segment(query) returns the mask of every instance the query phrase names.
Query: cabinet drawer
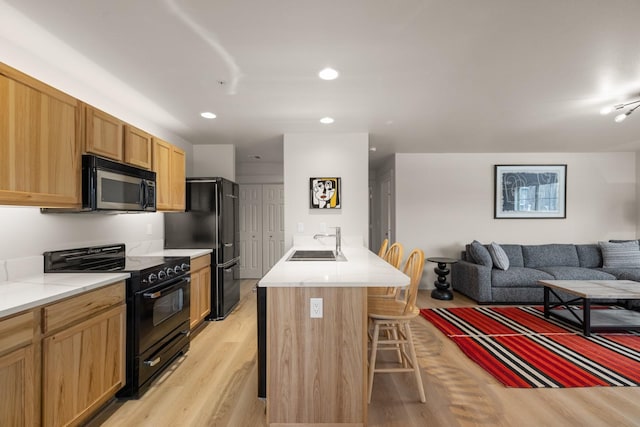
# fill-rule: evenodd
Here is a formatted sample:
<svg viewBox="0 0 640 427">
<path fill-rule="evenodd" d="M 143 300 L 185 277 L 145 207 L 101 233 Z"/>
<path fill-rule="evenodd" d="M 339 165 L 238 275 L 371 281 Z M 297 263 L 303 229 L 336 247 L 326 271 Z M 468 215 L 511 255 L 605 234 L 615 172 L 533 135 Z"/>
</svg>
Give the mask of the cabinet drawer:
<svg viewBox="0 0 640 427">
<path fill-rule="evenodd" d="M 210 254 L 202 256 L 201 256 L 191 260 L 190 265 L 190 270 L 193 272 L 197 271 L 208 266 L 210 266 L 211 262 L 211 258 Z"/>
<path fill-rule="evenodd" d="M 0 321 L 0 354 L 6 353 L 7 351 L 27 345 L 33 341 L 34 333 L 34 326 L 35 316 L 33 311 L 30 311 Z"/>
<path fill-rule="evenodd" d="M 125 282 L 124 281 L 76 296 L 72 297 L 60 302 L 44 307 L 42 315 L 43 319 L 43 333 L 46 334 L 96 314 L 110 307 L 124 303 L 125 299 Z"/>
</svg>

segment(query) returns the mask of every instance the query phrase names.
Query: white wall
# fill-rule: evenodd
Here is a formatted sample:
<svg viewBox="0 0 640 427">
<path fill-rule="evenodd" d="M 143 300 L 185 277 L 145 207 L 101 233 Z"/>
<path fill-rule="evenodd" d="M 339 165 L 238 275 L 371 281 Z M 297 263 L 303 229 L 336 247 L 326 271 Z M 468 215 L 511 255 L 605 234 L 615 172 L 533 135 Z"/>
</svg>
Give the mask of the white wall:
<svg viewBox="0 0 640 427">
<path fill-rule="evenodd" d="M 222 144 L 218 145 L 193 145 L 193 172 L 191 176 L 198 177 L 222 177 L 235 182 L 236 178 L 235 164 L 236 160 L 235 152 L 235 146 L 230 144 Z"/>
<path fill-rule="evenodd" d="M 636 238 L 637 220 L 636 173 L 636 154 L 632 153 L 485 153 L 481 154 L 396 154 L 396 216 L 397 240 L 403 243 L 406 253 L 414 247 L 422 248 L 427 256 L 458 257 L 465 244 L 475 239 L 483 242 L 542 244 L 547 243 L 593 243 L 599 240 Z M 524 164 L 567 164 L 567 219 L 494 219 L 494 164 Z M 426 263 L 422 284 L 432 288 L 435 277 L 432 263 Z"/>
<path fill-rule="evenodd" d="M 161 249 L 164 236 L 163 213 L 113 214 L 92 214 L 88 213 L 68 214 L 41 214 L 39 208 L 27 207 L 13 207 L 1 206 L 0 211 L 0 249 L 0 260 L 27 257 L 41 255 L 45 251 L 114 243 L 125 243 L 128 253 L 145 253 L 150 249 Z"/>
<path fill-rule="evenodd" d="M 355 235 L 362 236 L 364 244 L 368 247 L 368 133 L 352 133 L 328 134 L 285 134 L 284 138 L 285 240 L 285 246 L 290 248 L 294 234 L 310 235 L 320 232 L 322 222 L 328 227 L 341 226 L 343 235 Z M 309 209 L 309 177 L 341 177 L 342 191 L 342 209 Z M 297 233 L 297 223 L 304 223 L 304 232 Z"/>
<path fill-rule="evenodd" d="M 637 165 L 640 165 L 640 151 L 635 153 L 636 164 L 636 237 L 640 236 L 640 185 L 638 185 L 640 182 L 640 169 Z"/>
<path fill-rule="evenodd" d="M 236 177 L 236 182 L 240 184 L 278 184 L 284 182 L 284 164 L 279 162 L 271 162 L 254 161 L 250 162 L 237 162 Z"/>
</svg>

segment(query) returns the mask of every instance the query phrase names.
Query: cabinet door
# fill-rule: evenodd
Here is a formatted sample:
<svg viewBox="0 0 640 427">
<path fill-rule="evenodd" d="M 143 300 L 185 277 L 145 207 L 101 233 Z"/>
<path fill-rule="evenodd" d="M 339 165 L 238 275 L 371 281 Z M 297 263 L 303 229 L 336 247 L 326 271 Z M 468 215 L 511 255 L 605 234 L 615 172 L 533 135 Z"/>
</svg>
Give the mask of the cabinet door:
<svg viewBox="0 0 640 427">
<path fill-rule="evenodd" d="M 204 319 L 211 311 L 211 268 L 207 267 L 199 271 L 200 291 L 200 311 L 199 315 L 200 319 Z"/>
<path fill-rule="evenodd" d="M 124 123 L 119 119 L 88 105 L 85 105 L 85 148 L 86 152 L 109 158 L 118 161 L 123 161 L 123 145 Z"/>
<path fill-rule="evenodd" d="M 162 210 L 185 211 L 185 195 L 186 191 L 185 176 L 185 166 L 186 160 L 184 151 L 158 138 L 154 138 L 153 151 L 153 169 L 156 173 L 156 205 L 158 210 Z"/>
<path fill-rule="evenodd" d="M 200 320 L 200 312 L 201 286 L 200 275 L 198 271 L 191 273 L 190 294 L 190 329 L 192 330 L 199 324 Z"/>
<path fill-rule="evenodd" d="M 185 201 L 186 186 L 185 179 L 185 168 L 186 160 L 184 151 L 177 147 L 173 146 L 171 156 L 171 172 L 170 176 L 171 182 L 171 193 L 170 197 L 171 201 L 171 210 L 184 211 L 186 206 Z"/>
<path fill-rule="evenodd" d="M 171 202 L 170 198 L 171 188 L 170 184 L 171 172 L 171 144 L 156 138 L 154 138 L 153 151 L 153 169 L 156 173 L 156 206 L 158 210 L 171 210 Z"/>
<path fill-rule="evenodd" d="M 1 63 L 0 64 L 0 204 L 70 207 L 80 206 L 80 178 L 81 158 L 79 116 L 80 110 L 78 100 L 54 89 Z"/>
<path fill-rule="evenodd" d="M 37 424 L 34 416 L 36 395 L 34 389 L 34 354 L 33 345 L 29 345 L 0 357 L 0 402 L 0 426 L 22 426 L 29 427 Z"/>
<path fill-rule="evenodd" d="M 141 130 L 127 124 L 125 127 L 124 154 L 124 162 L 145 169 L 151 169 L 152 161 L 152 139 L 151 135 Z"/>
<path fill-rule="evenodd" d="M 43 362 L 42 421 L 44 426 L 56 426 L 77 423 L 86 418 L 116 393 L 124 383 L 125 355 L 125 305 L 123 304 L 43 339 Z"/>
</svg>

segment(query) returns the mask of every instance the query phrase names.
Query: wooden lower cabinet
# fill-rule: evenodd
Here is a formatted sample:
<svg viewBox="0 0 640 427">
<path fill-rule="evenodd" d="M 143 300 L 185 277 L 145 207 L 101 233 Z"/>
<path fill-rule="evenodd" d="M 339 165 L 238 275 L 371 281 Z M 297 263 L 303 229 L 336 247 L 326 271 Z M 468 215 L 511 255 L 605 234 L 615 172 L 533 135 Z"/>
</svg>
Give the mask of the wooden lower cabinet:
<svg viewBox="0 0 640 427">
<path fill-rule="evenodd" d="M 192 330 L 200 324 L 211 311 L 211 269 L 210 264 L 211 256 L 207 255 L 196 258 L 191 261 L 191 281 L 190 304 L 190 329 Z"/>
<path fill-rule="evenodd" d="M 34 332 L 37 327 L 34 312 L 31 311 L 0 321 L 0 426 L 29 427 L 39 424 L 38 409 L 39 383 L 37 379 L 37 370 L 36 346 L 34 342 Z"/>
<path fill-rule="evenodd" d="M 43 325 L 56 325 L 42 338 L 42 425 L 47 426 L 57 426 L 78 425 L 84 421 L 113 396 L 121 388 L 125 381 L 125 340 L 126 306 L 124 302 L 124 282 L 119 283 L 43 308 Z M 110 307 L 104 308 L 104 298 L 115 294 L 120 295 Z M 78 311 L 84 311 L 82 320 L 78 320 Z M 63 320 L 66 316 L 70 323 L 65 325 Z"/>
</svg>

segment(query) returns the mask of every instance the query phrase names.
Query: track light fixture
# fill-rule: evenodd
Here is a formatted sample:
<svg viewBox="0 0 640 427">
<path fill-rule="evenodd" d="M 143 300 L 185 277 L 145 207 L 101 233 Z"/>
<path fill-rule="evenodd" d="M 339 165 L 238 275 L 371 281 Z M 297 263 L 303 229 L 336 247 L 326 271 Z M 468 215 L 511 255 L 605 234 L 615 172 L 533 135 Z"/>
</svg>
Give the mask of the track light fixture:
<svg viewBox="0 0 640 427">
<path fill-rule="evenodd" d="M 623 109 L 631 105 L 638 104 L 631 108 L 627 111 L 619 114 L 614 118 L 615 122 L 619 123 L 623 121 L 637 109 L 640 105 L 640 100 L 636 100 L 631 102 L 618 104 L 611 106 L 606 106 L 600 110 L 600 114 L 606 115 L 614 111 L 618 111 Z"/>
</svg>

